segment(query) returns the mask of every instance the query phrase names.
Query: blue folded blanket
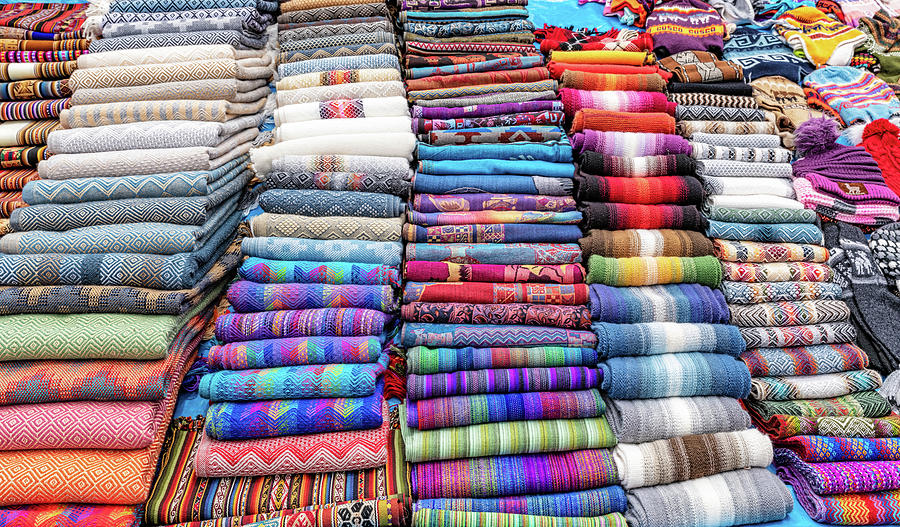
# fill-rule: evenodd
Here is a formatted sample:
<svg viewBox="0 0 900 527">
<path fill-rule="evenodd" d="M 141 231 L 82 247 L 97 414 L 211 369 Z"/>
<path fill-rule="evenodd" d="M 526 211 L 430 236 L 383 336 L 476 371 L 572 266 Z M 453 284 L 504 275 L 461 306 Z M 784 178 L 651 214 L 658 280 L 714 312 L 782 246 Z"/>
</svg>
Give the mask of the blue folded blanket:
<svg viewBox="0 0 900 527">
<path fill-rule="evenodd" d="M 599 365 L 603 376 L 602 388 L 612 399 L 641 399 L 671 397 L 722 396 L 743 399 L 749 395 L 751 379 L 748 367 L 741 361 L 731 356 L 701 353 L 678 353 L 641 357 L 621 357 L 611 358 Z"/>
<path fill-rule="evenodd" d="M 474 163 L 470 160 L 419 160 L 418 172 L 424 174 L 449 175 L 474 175 L 485 178 L 498 175 L 524 175 L 565 178 L 574 179 L 574 169 L 572 163 L 558 163 L 526 159 L 512 160 L 488 159 L 480 159 Z"/>
<path fill-rule="evenodd" d="M 606 357 L 635 356 L 695 352 L 716 353 L 737 356 L 747 348 L 738 328 L 727 324 L 684 324 L 661 322 L 630 324 L 614 324 L 598 321 L 591 326 L 598 339 L 597 353 L 601 358 Z"/>
<path fill-rule="evenodd" d="M 710 220 L 707 230 L 707 237 L 741 241 L 749 241 L 781 243 L 803 243 L 821 245 L 825 242 L 822 231 L 816 224 L 796 223 L 767 224 L 733 223 Z"/>
<path fill-rule="evenodd" d="M 459 175 L 438 175 L 417 173 L 413 180 L 413 188 L 416 193 L 441 194 L 488 193 L 531 194 L 558 196 L 571 196 L 573 192 L 573 183 L 571 179 L 536 176 L 507 176 Z"/>
<path fill-rule="evenodd" d="M 380 218 L 391 218 L 401 216 L 405 207 L 400 197 L 388 194 L 350 191 L 273 189 L 265 191 L 259 198 L 259 205 L 266 212 L 281 214 L 292 214 L 306 216 L 346 216 Z"/>
<path fill-rule="evenodd" d="M 401 242 L 374 242 L 354 240 L 315 240 L 295 238 L 263 237 L 265 238 L 243 238 L 242 243 L 242 252 L 248 256 L 276 260 L 288 260 L 338 262 L 350 262 L 391 265 L 395 266 L 401 263 L 403 249 Z"/>
<path fill-rule="evenodd" d="M 647 322 L 712 323 L 728 323 L 730 314 L 722 291 L 699 284 L 674 284 L 643 287 L 616 287 L 600 284 L 591 284 L 590 289 L 590 303 L 592 319 L 599 321 L 620 324 L 633 324 Z"/>
</svg>

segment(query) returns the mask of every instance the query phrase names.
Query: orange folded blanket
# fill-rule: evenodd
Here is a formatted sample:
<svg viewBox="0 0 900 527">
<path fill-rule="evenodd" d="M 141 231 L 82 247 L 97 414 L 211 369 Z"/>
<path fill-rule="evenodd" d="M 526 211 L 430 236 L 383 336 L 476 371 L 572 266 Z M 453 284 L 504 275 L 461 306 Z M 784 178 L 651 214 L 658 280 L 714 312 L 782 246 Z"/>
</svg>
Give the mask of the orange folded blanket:
<svg viewBox="0 0 900 527">
<path fill-rule="evenodd" d="M 669 134 L 675 134 L 675 118 L 667 113 L 639 113 L 612 111 L 593 109 L 582 109 L 575 113 L 571 127 L 571 133 L 579 132 L 587 129 L 614 132 L 639 132 Z"/>
</svg>

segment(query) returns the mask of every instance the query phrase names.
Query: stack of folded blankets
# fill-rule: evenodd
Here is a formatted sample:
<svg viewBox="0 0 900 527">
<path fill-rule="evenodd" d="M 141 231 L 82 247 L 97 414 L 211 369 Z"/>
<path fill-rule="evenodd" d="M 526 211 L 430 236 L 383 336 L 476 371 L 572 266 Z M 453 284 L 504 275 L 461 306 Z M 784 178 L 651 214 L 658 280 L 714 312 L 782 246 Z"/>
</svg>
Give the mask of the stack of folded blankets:
<svg viewBox="0 0 900 527">
<path fill-rule="evenodd" d="M 67 79 L 76 68 L 75 59 L 86 51 L 90 42 L 84 28 L 89 4 L 43 4 L 9 3 L 0 8 L 0 30 L 2 34 L 3 50 L 0 54 L 0 114 L 2 136 L 0 144 L 0 236 L 9 232 L 8 219 L 12 210 L 26 205 L 22 198 L 22 189 L 27 182 L 37 180 L 37 163 L 49 156 L 46 146 L 48 133 L 58 128 L 58 119 L 61 111 L 68 107 L 71 91 Z"/>
<path fill-rule="evenodd" d="M 684 107 L 666 99 L 663 71 L 629 74 L 628 68 L 666 67 L 665 76 L 696 75 L 710 70 L 685 63 L 679 70 L 670 58 L 655 66 L 648 51 L 551 51 L 551 60 L 564 65 L 561 90 L 571 122 L 573 145 L 580 155 L 575 187 L 587 235 L 580 241 L 587 264 L 591 311 L 610 422 L 619 442 L 613 454 L 621 482 L 628 492 L 626 517 L 630 526 L 736 525 L 779 520 L 791 510 L 791 497 L 781 482 L 765 468 L 772 460 L 771 442 L 752 427 L 738 400 L 749 393 L 750 377 L 745 365 L 736 358 L 745 348 L 738 330 L 728 324 L 728 309 L 718 287 L 722 271 L 703 232 L 705 224 L 699 209 L 705 191 L 695 175 L 690 142 L 676 134 L 676 116 L 683 107 L 705 123 L 720 119 L 703 114 L 720 110 L 699 98 Z M 719 497 L 714 504 L 708 500 L 709 494 Z M 698 516 L 684 515 L 689 508 Z"/>
<path fill-rule="evenodd" d="M 216 342 L 206 361 L 211 372 L 201 378 L 198 394 L 211 402 L 205 419 L 186 426 L 195 449 L 188 452 L 194 475 L 200 482 L 293 480 L 301 492 L 266 510 L 226 510 L 222 516 L 268 514 L 282 521 L 303 523 L 312 518 L 331 518 L 335 523 L 349 514 L 376 525 L 401 525 L 405 517 L 397 489 L 391 416 L 386 398 L 402 396 L 402 385 L 386 374 L 399 343 L 397 316 L 402 250 L 401 235 L 414 141 L 406 98 L 366 92 L 365 84 L 399 84 L 400 68 L 386 5 L 292 0 L 282 3 L 279 24 L 280 63 L 273 143 L 251 150 L 253 165 L 264 186 L 256 210 L 249 215 L 250 237 L 243 239 L 241 253 L 246 257 L 227 293 L 228 308 L 216 321 Z M 153 523 L 168 523 L 165 513 L 179 501 L 154 510 Z M 157 489 L 163 501 L 173 479 L 161 478 Z M 305 490 L 312 482 L 331 482 L 331 491 Z M 219 513 L 215 508 L 189 520 L 206 519 Z"/>
<path fill-rule="evenodd" d="M 590 330 L 587 286 L 578 243 L 581 217 L 572 195 L 572 149 L 561 127 L 565 115 L 553 79 L 532 44 L 531 26 L 521 0 L 484 1 L 454 0 L 406 0 L 400 16 L 405 30 L 407 87 L 416 131 L 420 133 L 417 170 L 404 233 L 406 252 L 402 342 L 407 351 L 407 400 L 400 416 L 414 504 L 413 525 L 425 526 L 588 524 L 624 526 L 625 499 L 610 452 L 615 440 L 604 414 L 594 335 Z"/>
<path fill-rule="evenodd" d="M 815 212 L 795 199 L 791 182 L 791 151 L 780 148 L 777 135 L 761 136 L 746 148 L 747 142 L 713 134 L 693 143 L 694 155 L 707 192 L 708 231 L 723 268 L 722 290 L 729 307 L 731 323 L 739 327 L 747 348 L 740 356 L 753 377 L 746 403 L 755 424 L 774 439 L 776 465 L 782 478 L 792 485 L 799 501 L 814 520 L 829 523 L 876 523 L 895 520 L 891 507 L 881 506 L 896 497 L 874 494 L 855 496 L 842 494 L 895 489 L 898 474 L 891 463 L 855 463 L 896 458 L 899 445 L 892 439 L 859 439 L 852 436 L 892 436 L 898 430 L 890 409 L 886 401 L 874 391 L 882 384 L 879 373 L 869 369 L 865 352 L 853 343 L 856 336 L 849 306 L 841 299 L 842 289 L 827 262 L 829 255 Z M 806 135 L 810 122 L 797 127 L 797 151 L 803 156 L 805 146 L 816 140 Z"/>
</svg>

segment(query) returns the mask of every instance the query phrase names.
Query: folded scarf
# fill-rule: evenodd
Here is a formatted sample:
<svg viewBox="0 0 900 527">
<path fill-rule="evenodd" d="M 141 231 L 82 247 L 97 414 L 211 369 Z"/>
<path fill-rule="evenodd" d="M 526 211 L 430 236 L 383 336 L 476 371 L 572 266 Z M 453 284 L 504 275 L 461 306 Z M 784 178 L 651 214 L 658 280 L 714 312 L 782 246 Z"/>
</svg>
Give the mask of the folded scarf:
<svg viewBox="0 0 900 527">
<path fill-rule="evenodd" d="M 686 436 L 638 444 L 619 444 L 614 450 L 613 455 L 624 488 L 629 489 L 654 486 L 706 477 L 725 472 L 756 467 L 766 467 L 772 462 L 773 454 L 771 440 L 753 427 L 745 430 Z"/>
<path fill-rule="evenodd" d="M 667 525 L 673 527 L 686 527 L 697 524 L 706 525 L 717 523 L 722 517 L 739 524 L 761 523 L 783 520 L 794 506 L 791 494 L 777 476 L 762 468 L 753 468 L 749 470 L 732 471 L 694 480 L 634 490 L 629 494 L 629 507 L 626 514 L 627 524 L 636 527 L 648 527 L 654 525 Z M 697 510 L 698 517 L 689 519 L 678 511 Z M 715 505 L 706 505 L 703 497 L 716 496 Z"/>
<path fill-rule="evenodd" d="M 667 86 L 668 93 L 697 93 L 713 95 L 742 96 L 753 96 L 752 86 L 746 83 L 738 81 L 710 83 L 685 83 L 674 81 Z"/>
<path fill-rule="evenodd" d="M 614 91 L 637 92 L 664 92 L 666 83 L 665 79 L 657 73 L 648 72 L 644 73 L 639 72 L 632 75 L 626 75 L 585 71 L 571 70 L 563 66 L 564 71 L 559 75 L 560 85 L 565 88 L 589 91 Z M 557 63 L 550 65 L 551 72 L 556 73 L 563 64 Z"/>
<path fill-rule="evenodd" d="M 583 260 L 587 260 L 592 255 L 604 256 L 617 258 L 634 257 L 674 256 L 687 257 L 699 257 L 713 254 L 713 246 L 709 239 L 699 232 L 663 229 L 648 230 L 644 229 L 616 230 L 603 230 L 593 229 L 588 231 L 587 236 L 578 240 L 584 252 Z"/>
<path fill-rule="evenodd" d="M 253 257 L 247 257 L 237 272 L 241 279 L 262 284 L 274 284 L 289 283 L 312 284 L 316 283 L 336 285 L 352 284 L 367 285 L 400 285 L 399 269 L 388 265 L 334 262 L 315 262 L 271 260 Z"/>
<path fill-rule="evenodd" d="M 900 497 L 900 492 L 894 490 L 860 493 L 845 493 L 829 495 L 821 495 L 816 492 L 804 476 L 790 466 L 778 467 L 778 475 L 794 489 L 797 500 L 814 521 L 838 525 L 875 524 L 894 524 L 900 520 L 894 505 Z"/>
<path fill-rule="evenodd" d="M 355 308 L 374 309 L 387 312 L 393 311 L 397 306 L 391 286 L 308 284 L 285 283 L 281 284 L 259 284 L 247 281 L 237 281 L 229 287 L 227 298 L 237 312 L 251 312 L 296 309 L 329 308 Z"/>
<path fill-rule="evenodd" d="M 653 91 L 615 91 L 585 90 L 569 88 L 560 88 L 560 99 L 564 103 L 566 115 L 570 118 L 581 110 L 593 109 L 618 112 L 649 113 L 664 113 L 670 115 L 675 111 L 673 103 L 669 102 L 664 93 Z"/>
<path fill-rule="evenodd" d="M 381 335 L 391 320 L 391 315 L 374 310 L 347 308 L 313 309 L 290 311 L 271 311 L 243 314 L 226 314 L 216 319 L 216 336 L 220 341 L 229 342 L 303 336 L 352 336 Z"/>
<path fill-rule="evenodd" d="M 236 60 L 229 58 L 218 58 L 206 60 L 164 62 L 153 64 L 141 64 L 99 67 L 87 69 L 79 69 L 73 73 L 69 81 L 70 88 L 75 92 L 82 89 L 113 88 L 148 85 L 148 84 L 234 78 L 245 80 L 262 79 L 269 80 L 272 76 L 271 61 L 264 58 L 255 58 Z"/>
<path fill-rule="evenodd" d="M 657 322 L 630 324 L 615 324 L 597 321 L 592 327 L 597 337 L 597 351 L 600 358 L 698 352 L 726 354 L 737 357 L 746 349 L 738 328 L 725 324 L 689 324 L 662 322 Z"/>
<path fill-rule="evenodd" d="M 625 510 L 626 504 L 625 494 L 621 486 L 611 485 L 602 488 L 566 493 L 545 494 L 532 496 L 467 499 L 435 499 L 419 500 L 413 505 L 415 512 L 434 509 L 434 514 L 469 514 L 464 511 L 480 511 L 473 514 L 502 513 L 501 518 L 508 518 L 515 514 L 526 514 L 542 516 L 559 516 L 571 518 L 588 518 Z M 465 518 L 457 525 L 479 525 L 485 522 Z"/>
<path fill-rule="evenodd" d="M 414 282 L 481 282 L 504 283 L 545 283 L 574 284 L 583 282 L 584 276 L 584 270 L 579 264 L 547 265 L 502 265 L 480 264 L 462 264 L 446 262 L 406 261 L 404 269 L 404 277 L 408 280 Z"/>
<path fill-rule="evenodd" d="M 344 57 L 330 57 L 317 60 L 310 60 L 278 64 L 278 73 L 282 78 L 301 74 L 321 72 L 327 72 L 335 70 L 376 69 L 386 68 L 401 69 L 397 55 L 384 53 L 367 55 Z"/>
<path fill-rule="evenodd" d="M 875 390 L 881 386 L 881 376 L 873 370 L 854 370 L 856 371 L 825 374 L 810 376 L 764 377 L 754 378 L 751 389 L 751 398 L 759 400 L 774 400 L 819 399 L 837 397 L 860 391 Z"/>
<path fill-rule="evenodd" d="M 760 149 L 781 149 L 781 138 L 777 135 L 760 133 L 740 135 L 742 134 L 715 132 L 707 132 L 700 131 L 693 133 L 690 137 L 691 143 L 703 143 L 716 146 L 749 148 Z"/>
<path fill-rule="evenodd" d="M 257 148 L 251 151 L 251 158 L 254 168 L 260 176 L 267 174 L 272 170 L 272 164 L 274 160 L 289 154 L 304 155 L 317 155 L 330 154 L 411 158 L 414 147 L 414 136 L 410 133 L 392 133 L 377 134 L 357 134 L 351 133 L 295 139 Z"/>
<path fill-rule="evenodd" d="M 804 346 L 852 342 L 856 337 L 855 326 L 848 322 L 836 322 L 801 326 L 740 328 L 741 333 L 747 344 L 747 348 L 766 347 L 781 347 Z"/>
<path fill-rule="evenodd" d="M 687 176 L 664 176 L 645 178 L 591 176 L 584 176 L 578 175 L 576 179 L 577 191 L 576 196 L 579 201 L 590 201 L 643 204 L 700 204 L 704 196 L 703 187 L 698 179 Z"/>
<path fill-rule="evenodd" d="M 600 284 L 593 284 L 590 288 L 590 310 L 592 319 L 601 322 L 620 324 L 633 324 L 647 322 L 707 323 L 727 323 L 729 316 L 729 309 L 721 292 L 698 284 L 677 284 L 641 287 L 612 287 Z"/>
<path fill-rule="evenodd" d="M 486 393 L 505 393 L 551 391 L 568 391 L 583 390 L 597 387 L 600 381 L 598 371 L 592 367 L 574 367 L 493 369 L 422 375 L 412 374 L 407 377 L 407 393 L 409 400 L 416 400 L 459 395 L 472 395 Z"/>
<path fill-rule="evenodd" d="M 593 130 L 613 132 L 629 132 L 671 134 L 675 134 L 675 119 L 667 113 L 642 113 L 638 114 L 626 111 L 613 111 L 590 108 L 576 111 L 570 129 L 572 133 L 588 130 Z"/>
<path fill-rule="evenodd" d="M 750 417 L 737 400 L 729 397 L 702 396 L 698 397 L 678 397 L 654 399 L 611 400 L 606 416 L 620 443 L 641 443 L 684 436 L 744 430 L 752 426 Z"/>
<path fill-rule="evenodd" d="M 606 155 L 596 152 L 586 151 L 581 154 L 579 166 L 579 173 L 615 177 L 644 177 L 674 175 L 693 175 L 695 168 L 693 160 L 689 156 L 684 154 L 631 157 Z"/>
<path fill-rule="evenodd" d="M 458 145 L 494 143 L 505 144 L 523 141 L 539 142 L 558 141 L 562 139 L 563 133 L 559 128 L 547 126 L 511 126 L 509 127 L 500 127 L 496 130 L 484 129 L 457 131 L 432 131 L 423 137 L 423 141 L 433 146 Z"/>
<path fill-rule="evenodd" d="M 399 197 L 390 195 L 362 192 L 348 192 L 317 190 L 268 190 L 259 197 L 259 204 L 266 212 L 284 214 L 293 214 L 311 216 L 349 216 L 372 217 L 397 217 L 403 212 L 403 206 Z"/>
<path fill-rule="evenodd" d="M 241 250 L 246 256 L 277 260 L 345 262 L 356 262 L 370 264 L 399 265 L 401 261 L 402 244 L 394 242 L 377 242 L 350 240 L 317 240 L 282 238 L 243 238 Z"/>
<path fill-rule="evenodd" d="M 678 105 L 701 106 L 711 106 L 729 108 L 757 108 L 757 103 L 753 96 L 726 95 L 698 92 L 673 92 L 668 94 L 668 99 Z"/>
<path fill-rule="evenodd" d="M 793 326 L 847 321 L 850 317 L 850 309 L 843 300 L 796 300 L 731 306 L 731 324 L 741 327 L 768 326 Z"/>
<path fill-rule="evenodd" d="M 404 426 L 406 420 L 401 406 L 401 420 L 407 461 L 414 463 L 429 461 L 538 453 L 543 452 L 559 452 L 610 447 L 615 444 L 615 439 L 605 418 L 488 423 L 463 427 L 421 431 Z M 487 440 L 492 437 L 505 437 L 513 439 L 504 444 Z M 441 445 L 453 445 L 449 449 Z"/>
<path fill-rule="evenodd" d="M 411 491 L 417 498 L 424 499 L 440 497 L 453 498 L 473 498 L 545 493 L 549 491 L 566 492 L 595 488 L 609 484 L 617 480 L 617 472 L 610 453 L 605 449 L 592 449 L 560 453 L 489 457 L 466 460 L 435 461 L 415 464 L 410 469 Z M 453 479 L 436 478 L 432 475 L 450 473 L 457 474 Z"/>
<path fill-rule="evenodd" d="M 577 64 L 585 63 L 588 64 L 606 64 L 643 65 L 653 62 L 653 56 L 647 51 L 642 51 L 636 52 L 600 50 L 572 51 L 554 50 L 550 54 L 551 60 L 568 63 Z"/>
<path fill-rule="evenodd" d="M 407 348 L 415 346 L 442 347 L 499 347 L 555 345 L 570 347 L 596 347 L 597 340 L 593 332 L 538 326 L 472 325 L 413 323 L 404 323 L 401 332 L 402 345 Z"/>
<path fill-rule="evenodd" d="M 776 442 L 776 446 L 781 449 L 786 449 L 795 453 L 797 457 L 806 462 L 816 463 L 846 461 L 895 461 L 900 460 L 900 441 L 896 438 L 833 437 L 809 435 L 804 435 L 782 439 Z"/>
<path fill-rule="evenodd" d="M 587 306 L 570 306 L 520 303 L 512 304 L 435 303 L 413 302 L 402 306 L 401 319 L 412 322 L 474 324 L 492 324 L 511 325 L 515 324 L 532 325 L 541 325 L 577 329 L 590 329 L 591 312 Z"/>
<path fill-rule="evenodd" d="M 378 429 L 384 422 L 382 411 L 383 389 L 380 383 L 374 394 L 367 397 L 353 398 L 292 399 L 286 400 L 221 402 L 211 404 L 207 412 L 205 431 L 210 438 L 220 440 L 240 440 L 357 430 Z"/>
<path fill-rule="evenodd" d="M 829 254 L 828 249 L 820 245 L 785 243 L 775 243 L 728 240 L 713 240 L 716 256 L 721 260 L 728 262 L 759 263 L 757 264 L 800 262 L 815 263 L 823 263 L 827 261 Z M 737 269 L 774 270 L 785 266 L 738 266 L 723 264 L 726 273 Z"/>
<path fill-rule="evenodd" d="M 274 171 L 266 175 L 264 181 L 266 189 L 299 189 L 341 191 L 354 191 L 358 192 L 392 194 L 399 196 L 405 196 L 409 193 L 410 183 L 406 174 L 397 175 L 391 174 L 367 173 L 332 172 L 307 172 L 293 173 Z"/>
<path fill-rule="evenodd" d="M 648 156 L 674 154 L 690 154 L 691 150 L 690 143 L 679 135 L 630 132 L 605 132 L 593 130 L 586 130 L 582 133 L 573 134 L 571 140 L 573 149 L 579 152 L 586 151 L 592 151 L 607 155 L 631 157 Z"/>
<path fill-rule="evenodd" d="M 460 87 L 467 86 L 492 85 L 512 83 L 528 83 L 550 79 L 550 73 L 545 67 L 534 67 L 534 68 L 497 71 L 491 71 L 468 73 L 462 73 L 446 76 L 436 76 L 406 80 L 407 90 L 411 92 L 425 90 Z"/>
<path fill-rule="evenodd" d="M 544 195 L 557 196 L 572 196 L 573 183 L 570 179 L 553 177 L 531 176 L 517 176 L 487 177 L 479 175 L 462 175 L 461 176 L 418 174 L 413 178 L 413 189 L 416 194 L 438 194 L 499 193 Z"/>
<path fill-rule="evenodd" d="M 403 218 L 382 218 L 343 216 L 329 216 L 313 217 L 288 214 L 276 214 L 264 213 L 252 218 L 250 223 L 251 231 L 255 237 L 271 237 L 302 238 L 312 240 L 345 240 L 387 242 L 400 241 Z"/>
<path fill-rule="evenodd" d="M 677 283 L 695 283 L 717 288 L 722 279 L 722 269 L 717 258 L 710 256 L 692 258 L 674 257 L 609 258 L 592 254 L 589 261 L 587 282 L 618 286 L 638 286 Z"/>
<path fill-rule="evenodd" d="M 707 215 L 709 219 L 723 222 L 772 224 L 773 223 L 816 223 L 817 216 L 814 211 L 807 209 L 753 208 L 742 209 L 716 206 L 710 208 Z"/>
<path fill-rule="evenodd" d="M 582 204 L 583 226 L 587 229 L 607 229 L 611 230 L 630 229 L 672 229 L 696 231 L 704 231 L 706 226 L 706 220 L 696 206 L 666 205 L 654 205 L 611 203 L 586 202 Z"/>
<path fill-rule="evenodd" d="M 645 65 L 641 66 L 631 65 L 609 64 L 567 63 L 555 61 L 551 61 L 546 65 L 550 71 L 553 78 L 561 78 L 564 73 L 568 71 L 605 74 L 626 78 L 636 75 L 651 75 L 655 74 L 660 76 L 664 85 L 667 79 L 671 78 L 671 74 L 657 65 Z"/>
<path fill-rule="evenodd" d="M 607 359 L 598 366 L 602 373 L 602 388 L 612 399 L 628 399 L 705 396 L 710 395 L 746 398 L 750 391 L 750 376 L 744 363 L 730 356 L 700 353 L 678 353 L 636 357 L 615 357 Z"/>
<path fill-rule="evenodd" d="M 591 348 L 568 348 L 553 346 L 546 346 L 515 348 L 431 348 L 417 346 L 407 350 L 407 373 L 422 375 L 460 371 L 506 368 L 526 368 L 572 366 L 594 366 L 597 362 L 597 351 Z"/>
<path fill-rule="evenodd" d="M 577 224 L 582 220 L 581 213 L 576 211 L 561 212 L 549 211 L 520 211 L 512 210 L 464 211 L 425 213 L 409 210 L 406 215 L 409 222 L 417 225 L 428 226 L 479 224 Z M 574 208 L 574 199 L 571 204 Z"/>
<path fill-rule="evenodd" d="M 724 261 L 721 264 L 723 280 L 746 282 L 791 282 L 795 281 L 830 282 L 834 276 L 834 271 L 829 265 L 820 263 L 794 262 L 762 263 L 739 263 Z"/>
<path fill-rule="evenodd" d="M 425 133 L 437 130 L 447 130 L 473 128 L 503 126 L 528 125 L 547 125 L 562 126 L 564 115 L 562 111 L 546 111 L 544 112 L 535 112 L 507 114 L 483 117 L 449 119 L 445 120 L 435 119 L 416 119 L 413 123 L 413 131 L 417 133 Z"/>
<path fill-rule="evenodd" d="M 729 177 L 701 176 L 703 187 L 707 195 L 718 196 L 724 195 L 729 196 L 739 196 L 744 200 L 752 202 L 754 196 L 763 195 L 784 198 L 795 198 L 795 192 L 790 180 L 778 178 L 760 177 L 755 176 L 749 177 Z"/>
<path fill-rule="evenodd" d="M 869 492 L 887 490 L 895 490 L 900 488 L 900 464 L 896 461 L 870 461 L 866 462 L 852 461 L 821 463 L 804 462 L 797 454 L 790 450 L 778 448 L 775 451 L 776 462 L 780 465 L 785 466 L 807 482 L 814 492 L 821 495 Z"/>
<path fill-rule="evenodd" d="M 808 173 L 797 177 L 801 179 L 807 181 L 810 188 L 817 193 L 827 195 L 846 202 L 860 202 L 892 206 L 896 208 L 900 202 L 900 198 L 886 185 L 881 182 L 865 181 L 858 181 L 850 183 L 832 180 L 814 173 Z"/>
<path fill-rule="evenodd" d="M 716 160 L 746 163 L 789 163 L 794 159 L 791 151 L 783 148 L 773 147 L 756 147 L 726 146 L 692 141 L 692 158 L 700 160 Z M 734 165 L 730 162 L 729 165 L 752 169 L 757 168 L 765 169 L 765 167 L 750 167 L 746 165 Z M 780 167 L 768 167 L 772 170 Z M 706 164 L 711 167 L 716 164 Z"/>
<path fill-rule="evenodd" d="M 747 408 L 755 418 L 765 421 L 770 420 L 774 416 L 793 416 L 809 418 L 826 417 L 854 417 L 879 418 L 891 415 L 891 409 L 887 400 L 874 391 L 863 391 L 833 398 L 806 400 L 782 401 L 746 401 Z"/>
<path fill-rule="evenodd" d="M 373 363 L 379 360 L 382 352 L 382 345 L 379 337 L 304 337 L 294 338 L 245 341 L 213 346 L 208 352 L 207 361 L 210 370 L 244 370 L 256 368 L 268 368 L 322 364 L 344 364 Z"/>
<path fill-rule="evenodd" d="M 697 176 L 740 177 L 778 178 L 791 179 L 793 172 L 789 163 L 762 163 L 712 159 L 701 159 L 696 162 Z"/>
<path fill-rule="evenodd" d="M 285 437 L 277 437 L 239 441 L 217 441 L 204 434 L 198 445 L 194 466 L 197 477 L 244 477 L 283 474 L 318 473 L 368 469 L 382 466 L 387 462 L 388 450 L 387 446 L 390 435 L 389 420 L 385 419 L 381 427 L 369 430 L 355 430 Z M 320 455 L 327 448 L 328 456 Z M 385 403 L 382 413 L 388 411 Z"/>
<path fill-rule="evenodd" d="M 767 419 L 758 421 L 760 428 L 774 438 L 783 439 L 801 435 L 817 435 L 835 437 L 884 437 L 895 438 L 900 431 L 900 416 L 890 415 L 879 418 L 873 418 L 850 416 L 814 416 L 806 417 L 776 414 L 771 416 Z"/>
<path fill-rule="evenodd" d="M 403 303 L 420 302 L 463 302 L 475 304 L 499 304 L 522 303 L 565 305 L 585 305 L 588 301 L 588 287 L 583 284 L 488 283 L 467 283 L 463 282 L 431 283 L 407 282 L 404 289 Z"/>
<path fill-rule="evenodd" d="M 845 344 L 817 345 L 805 347 L 783 348 L 758 348 L 748 350 L 741 355 L 741 359 L 747 364 L 753 376 L 779 376 L 818 375 L 857 370 L 862 370 L 868 366 L 868 357 L 862 349 L 851 343 Z"/>
<path fill-rule="evenodd" d="M 451 242 L 476 243 L 498 242 L 521 243 L 561 243 L 576 242 L 581 234 L 580 228 L 576 225 L 520 224 L 513 223 L 499 224 L 453 225 L 426 227 L 407 223 L 403 227 L 403 238 L 409 242 L 426 242 L 430 243 Z"/>
<path fill-rule="evenodd" d="M 406 261 L 420 260 L 434 262 L 517 265 L 552 265 L 577 263 L 581 261 L 581 252 L 578 244 L 406 244 Z"/>
<path fill-rule="evenodd" d="M 563 163 L 572 163 L 572 156 L 571 147 L 567 140 L 548 140 L 546 141 L 535 141 L 507 143 L 503 142 L 495 143 L 478 143 L 436 146 L 424 143 L 420 143 L 417 148 L 418 160 L 447 160 L 500 159 L 513 160 L 525 157 L 534 160 Z M 439 109 L 453 110 L 457 108 L 423 108 L 434 110 Z M 535 103 L 552 101 L 533 101 Z"/>
<path fill-rule="evenodd" d="M 571 392 L 534 392 L 503 394 L 492 394 L 461 396 L 409 401 L 406 407 L 408 426 L 420 430 L 432 430 L 490 423 L 518 421 L 537 422 L 554 419 L 577 419 L 596 418 L 603 415 L 606 407 L 597 389 Z"/>
<path fill-rule="evenodd" d="M 841 297 L 842 288 L 839 284 L 826 282 L 767 282 L 751 283 L 723 281 L 721 285 L 726 299 L 729 304 L 756 304 L 770 302 L 782 302 L 816 300 L 835 300 Z"/>
</svg>

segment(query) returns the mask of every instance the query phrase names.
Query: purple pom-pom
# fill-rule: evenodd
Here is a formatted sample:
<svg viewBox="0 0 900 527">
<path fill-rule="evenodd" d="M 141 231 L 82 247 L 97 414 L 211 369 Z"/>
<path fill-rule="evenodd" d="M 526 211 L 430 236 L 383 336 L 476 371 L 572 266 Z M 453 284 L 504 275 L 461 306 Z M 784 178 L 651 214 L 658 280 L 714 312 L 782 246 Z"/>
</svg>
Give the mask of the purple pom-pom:
<svg viewBox="0 0 900 527">
<path fill-rule="evenodd" d="M 834 120 L 827 117 L 810 119 L 798 126 L 795 132 L 795 147 L 798 153 L 803 156 L 824 152 L 832 148 L 840 135 L 838 123 Z"/>
</svg>

